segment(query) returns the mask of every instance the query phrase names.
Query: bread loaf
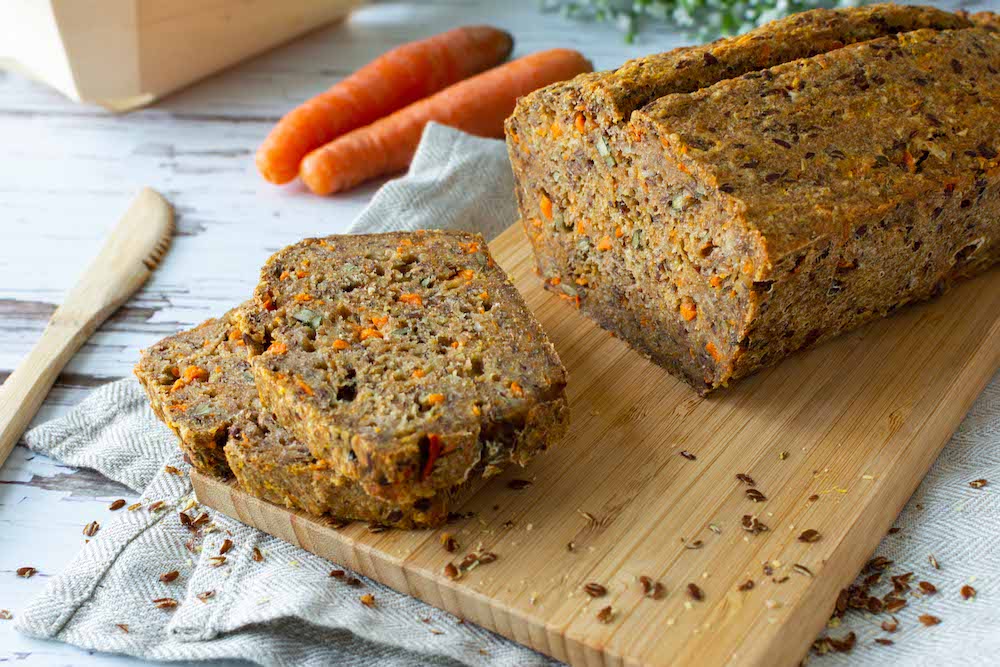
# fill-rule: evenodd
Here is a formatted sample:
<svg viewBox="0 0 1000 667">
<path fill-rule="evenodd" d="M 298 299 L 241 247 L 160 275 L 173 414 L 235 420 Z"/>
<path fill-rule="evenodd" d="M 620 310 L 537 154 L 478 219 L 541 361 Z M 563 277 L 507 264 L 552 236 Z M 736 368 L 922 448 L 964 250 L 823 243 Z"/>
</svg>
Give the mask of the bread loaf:
<svg viewBox="0 0 1000 667">
<path fill-rule="evenodd" d="M 520 211 L 546 284 L 703 394 L 901 306 L 939 293 L 954 281 L 984 270 L 1000 258 L 997 152 L 1000 138 L 996 116 L 1000 101 L 1000 37 L 959 16 L 930 9 L 882 5 L 862 9 L 809 12 L 767 25 L 742 37 L 635 61 L 614 72 L 584 77 L 537 92 L 522 101 L 508 123 L 508 145 L 515 172 Z"/>
</svg>

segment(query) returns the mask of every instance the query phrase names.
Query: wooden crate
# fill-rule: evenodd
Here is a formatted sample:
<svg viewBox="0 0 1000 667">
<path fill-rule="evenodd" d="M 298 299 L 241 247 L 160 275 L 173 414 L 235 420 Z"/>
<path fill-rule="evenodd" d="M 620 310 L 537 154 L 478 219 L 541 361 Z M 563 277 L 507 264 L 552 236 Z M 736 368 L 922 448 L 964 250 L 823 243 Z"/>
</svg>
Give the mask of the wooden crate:
<svg viewBox="0 0 1000 667">
<path fill-rule="evenodd" d="M 0 4 L 0 66 L 19 70 L 53 87 L 75 100 L 100 105 L 115 111 L 125 111 L 151 103 L 166 94 L 327 23 L 340 19 L 364 0 L 109 0 L 8 0 Z"/>
</svg>

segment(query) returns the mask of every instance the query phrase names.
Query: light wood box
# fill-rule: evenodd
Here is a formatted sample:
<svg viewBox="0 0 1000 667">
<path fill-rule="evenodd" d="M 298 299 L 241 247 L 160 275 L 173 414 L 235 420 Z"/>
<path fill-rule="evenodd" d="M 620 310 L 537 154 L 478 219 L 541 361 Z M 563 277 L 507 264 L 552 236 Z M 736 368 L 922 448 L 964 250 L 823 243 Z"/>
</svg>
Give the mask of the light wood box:
<svg viewBox="0 0 1000 667">
<path fill-rule="evenodd" d="M 325 24 L 342 18 L 362 0 L 6 0 L 0 4 L 0 67 L 19 70 L 50 85 L 74 100 L 101 105 L 111 110 L 124 111 L 143 106 L 168 93 Z"/>
</svg>

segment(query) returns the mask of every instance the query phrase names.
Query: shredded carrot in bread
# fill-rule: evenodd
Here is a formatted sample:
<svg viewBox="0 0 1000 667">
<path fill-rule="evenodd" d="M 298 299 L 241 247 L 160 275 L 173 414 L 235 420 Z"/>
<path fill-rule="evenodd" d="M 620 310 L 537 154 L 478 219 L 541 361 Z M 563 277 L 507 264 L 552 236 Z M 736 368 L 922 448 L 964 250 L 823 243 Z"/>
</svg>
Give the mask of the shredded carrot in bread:
<svg viewBox="0 0 1000 667">
<path fill-rule="evenodd" d="M 578 132 L 584 133 L 586 128 L 586 120 L 583 114 L 577 114 L 576 116 L 574 125 Z"/>
<path fill-rule="evenodd" d="M 364 328 L 360 333 L 360 338 L 362 341 L 371 338 L 383 338 L 383 334 L 376 329 L 368 328 Z"/>
<path fill-rule="evenodd" d="M 440 455 L 442 450 L 441 437 L 437 434 L 432 433 L 427 435 L 428 442 L 427 451 L 427 460 L 421 472 L 421 481 L 430 476 L 435 462 Z"/>
<path fill-rule="evenodd" d="M 417 368 L 419 369 L 414 369 L 412 373 L 412 377 L 416 379 L 419 379 L 425 376 L 426 374 L 424 370 Z"/>
<path fill-rule="evenodd" d="M 389 317 L 387 316 L 371 316 L 371 321 L 375 326 L 380 328 L 384 326 L 388 323 Z"/>
<path fill-rule="evenodd" d="M 427 396 L 427 403 L 431 405 L 438 405 L 444 403 L 446 399 L 444 395 L 440 393 L 433 393 Z"/>
<path fill-rule="evenodd" d="M 279 276 L 279 280 L 283 281 L 284 280 L 288 279 L 290 277 L 290 273 L 288 270 L 284 270 Z"/>
<path fill-rule="evenodd" d="M 295 381 L 298 387 L 305 393 L 310 396 L 314 396 L 314 390 L 307 384 L 302 380 L 300 378 L 296 378 Z"/>
<path fill-rule="evenodd" d="M 314 297 L 304 292 L 297 294 L 293 297 L 296 302 L 300 303 L 312 301 Z"/>
<path fill-rule="evenodd" d="M 465 280 L 470 281 L 475 277 L 475 273 L 472 269 L 466 269 L 459 272 L 458 276 Z"/>
<path fill-rule="evenodd" d="M 680 313 L 686 321 L 692 321 L 697 315 L 697 305 L 692 301 L 684 300 L 680 306 Z"/>
<path fill-rule="evenodd" d="M 399 296 L 398 301 L 419 307 L 423 305 L 422 299 L 418 294 L 412 293 L 407 293 Z"/>
<path fill-rule="evenodd" d="M 268 349 L 268 352 L 279 355 L 287 353 L 288 349 L 287 345 L 280 341 L 275 341 L 271 343 Z"/>
<path fill-rule="evenodd" d="M 342 350 L 346 349 L 350 347 L 349 343 L 341 339 L 337 339 L 333 341 L 332 345 L 335 350 Z"/>
<path fill-rule="evenodd" d="M 597 249 L 601 251 L 606 251 L 612 249 L 613 245 L 610 236 L 605 235 L 597 244 Z"/>
<path fill-rule="evenodd" d="M 551 221 L 553 217 L 553 208 L 551 199 L 543 193 L 540 197 L 539 202 L 540 211 L 545 218 Z"/>
<path fill-rule="evenodd" d="M 714 343 L 710 341 L 706 344 L 705 349 L 713 358 L 717 362 L 721 361 L 722 357 L 721 353 L 714 344 Z"/>
<path fill-rule="evenodd" d="M 183 380 L 190 383 L 196 380 L 207 380 L 209 377 L 209 372 L 205 369 L 192 365 L 185 368 L 182 377 Z"/>
<path fill-rule="evenodd" d="M 511 394 L 518 397 L 523 397 L 524 393 L 523 389 L 519 383 L 513 380 L 510 385 Z"/>
</svg>

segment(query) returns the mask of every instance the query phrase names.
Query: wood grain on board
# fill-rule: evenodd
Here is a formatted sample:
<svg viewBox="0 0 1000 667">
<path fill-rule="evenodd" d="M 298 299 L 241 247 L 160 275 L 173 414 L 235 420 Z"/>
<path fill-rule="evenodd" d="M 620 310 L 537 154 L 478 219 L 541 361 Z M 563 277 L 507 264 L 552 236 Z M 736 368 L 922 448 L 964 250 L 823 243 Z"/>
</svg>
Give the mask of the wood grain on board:
<svg viewBox="0 0 1000 667">
<path fill-rule="evenodd" d="M 369 533 L 360 523 L 334 530 L 327 522 L 259 501 L 228 484 L 193 474 L 198 497 L 206 505 L 571 664 L 796 665 L 830 614 L 838 591 L 854 578 L 987 381 L 1000 365 L 1000 271 L 993 271 L 930 303 L 918 305 L 785 362 L 705 400 L 578 313 L 570 302 L 544 291 L 519 228 L 512 227 L 490 246 L 545 327 L 570 372 L 571 430 L 565 441 L 524 469 L 511 470 L 481 487 L 459 510 L 475 514 L 438 531 Z M 453 581 L 444 575 L 443 567 L 478 547 L 499 557 Z M 663 583 L 667 594 L 659 601 L 643 596 L 640 576 Z M 463 548 L 455 555 L 444 551 L 439 540 L 443 529 L 454 535 Z M 755 535 L 742 528 L 743 515 L 751 515 L 770 529 Z M 754 503 L 737 474 L 749 475 L 765 499 Z M 607 588 L 606 596 L 591 599 L 581 588 L 592 581 Z M 507 486 L 513 478 L 533 482 L 519 491 Z M 819 532 L 817 542 L 799 540 L 807 529 Z M 606 605 L 614 611 L 609 623 L 597 618 Z M 704 592 L 702 601 L 691 598 L 689 583 Z M 751 591 L 738 590 L 746 580 L 755 583 Z"/>
</svg>

